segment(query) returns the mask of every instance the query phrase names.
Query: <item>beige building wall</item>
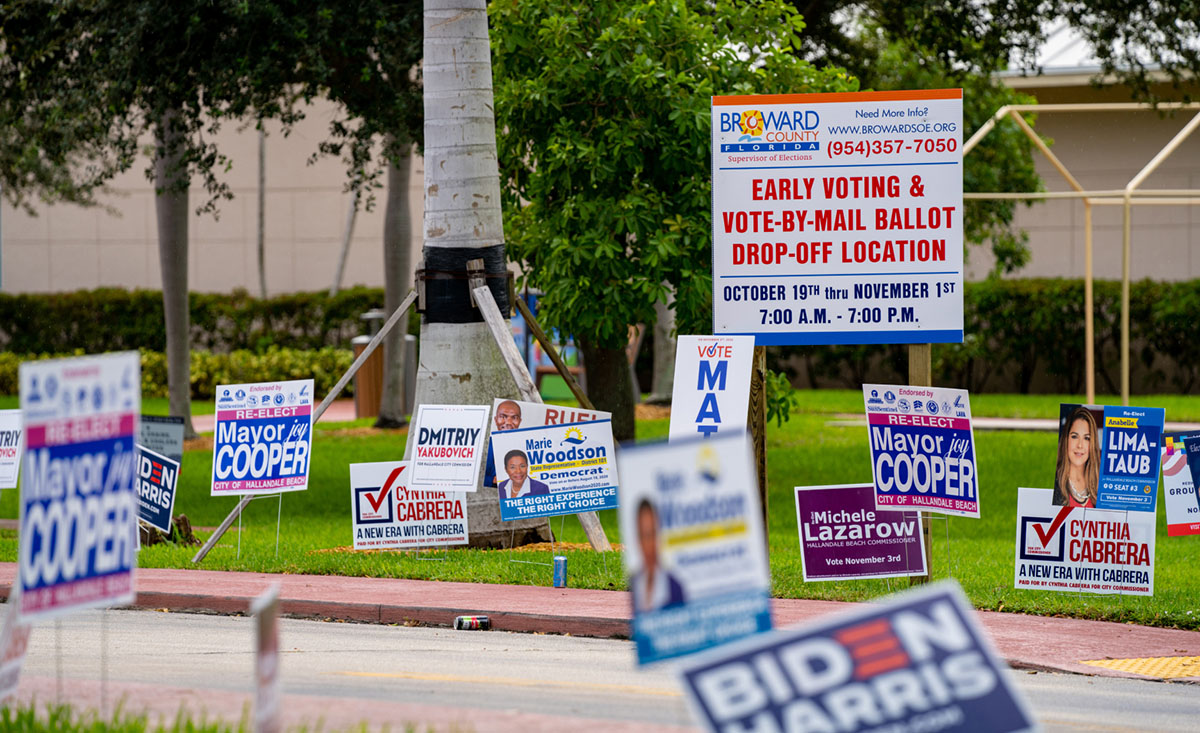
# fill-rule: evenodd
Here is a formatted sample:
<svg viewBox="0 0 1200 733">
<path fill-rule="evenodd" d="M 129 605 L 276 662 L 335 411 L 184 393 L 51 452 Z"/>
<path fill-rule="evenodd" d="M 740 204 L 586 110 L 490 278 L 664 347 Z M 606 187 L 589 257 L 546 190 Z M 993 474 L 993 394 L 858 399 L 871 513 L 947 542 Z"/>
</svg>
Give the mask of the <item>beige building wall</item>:
<svg viewBox="0 0 1200 733">
<path fill-rule="evenodd" d="M 106 286 L 161 288 L 153 187 L 143 173 L 150 162 L 148 156 L 110 184 L 110 191 L 99 198 L 106 208 L 69 205 L 38 205 L 35 217 L 5 202 L 0 213 L 0 287 L 6 292 L 51 292 Z M 266 143 L 265 249 L 267 289 L 270 294 L 329 289 L 335 275 L 352 196 L 344 192 L 346 169 L 339 159 L 324 157 L 309 166 L 308 161 L 326 135 L 334 110 L 329 103 L 312 105 L 305 118 L 285 139 L 277 125 L 268 123 Z M 219 218 L 194 213 L 204 194 L 199 181 L 192 181 L 189 262 L 190 288 L 195 291 L 228 292 L 240 288 L 258 294 L 257 235 L 258 135 L 254 127 L 225 124 L 219 134 L 218 148 L 231 159 L 232 168 L 221 176 L 232 189 L 234 200 L 218 202 Z M 385 190 L 378 189 L 374 211 L 359 210 L 342 285 L 382 286 L 382 236 Z M 423 169 L 418 157 L 409 186 L 415 259 L 420 259 Z"/>
<path fill-rule="evenodd" d="M 1052 139 L 1051 149 L 1086 190 L 1123 189 L 1200 109 L 1165 116 L 1154 111 L 1082 113 L 1045 112 L 1038 114 L 1034 130 Z M 1131 279 L 1182 280 L 1200 277 L 1200 206 L 1173 205 L 1169 206 L 1133 206 Z M 1085 269 L 1084 205 L 1079 200 L 1055 200 L 1019 207 L 1015 224 L 1028 232 L 1032 259 L 1016 277 L 1083 277 Z M 1093 206 L 1094 275 L 1102 279 L 1121 279 L 1123 211 L 1119 206 Z M 1142 184 L 1141 189 L 1200 189 L 1200 132 L 1195 132 Z M 1040 103 L 1130 102 L 1129 94 L 1118 89 L 1096 91 L 1086 85 L 1086 76 L 1060 86 L 1046 86 L 1054 82 L 1043 77 L 1029 80 L 1013 79 L 1010 84 L 1038 97 Z M 1044 156 L 1035 152 L 1035 163 L 1048 191 L 1070 191 L 1070 186 Z M 982 247 L 970 247 L 967 279 L 979 279 L 987 274 L 994 260 Z"/>
</svg>

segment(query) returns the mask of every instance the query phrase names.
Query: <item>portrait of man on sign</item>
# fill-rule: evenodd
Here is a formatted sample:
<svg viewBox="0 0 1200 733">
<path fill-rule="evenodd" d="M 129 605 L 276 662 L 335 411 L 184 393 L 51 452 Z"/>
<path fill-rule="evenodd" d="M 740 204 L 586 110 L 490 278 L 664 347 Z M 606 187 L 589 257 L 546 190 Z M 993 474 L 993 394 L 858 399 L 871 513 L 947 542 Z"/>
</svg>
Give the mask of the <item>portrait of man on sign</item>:
<svg viewBox="0 0 1200 733">
<path fill-rule="evenodd" d="M 641 567 L 633 576 L 630 582 L 635 609 L 639 611 L 650 611 L 682 605 L 686 599 L 682 584 L 660 564 L 658 544 L 658 534 L 659 522 L 657 510 L 649 499 L 643 499 L 638 506 L 637 517 L 638 540 L 641 558 Z"/>
</svg>

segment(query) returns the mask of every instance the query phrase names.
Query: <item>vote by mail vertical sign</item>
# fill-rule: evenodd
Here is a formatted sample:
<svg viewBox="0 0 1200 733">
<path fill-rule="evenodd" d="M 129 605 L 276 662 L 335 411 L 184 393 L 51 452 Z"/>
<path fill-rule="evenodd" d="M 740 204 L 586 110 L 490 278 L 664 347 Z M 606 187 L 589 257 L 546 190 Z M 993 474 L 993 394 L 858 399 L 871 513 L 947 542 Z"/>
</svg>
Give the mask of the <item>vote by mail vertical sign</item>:
<svg viewBox="0 0 1200 733">
<path fill-rule="evenodd" d="M 18 578 L 19 612 L 26 621 L 37 621 L 85 608 L 133 602 L 133 573 L 137 549 L 136 444 L 140 406 L 140 357 L 135 351 L 105 355 L 22 363 L 19 374 L 21 407 L 24 412 L 27 444 L 20 495 L 19 566 Z"/>
<path fill-rule="evenodd" d="M 270 494 L 307 489 L 312 426 L 314 380 L 292 380 L 251 384 L 221 385 L 217 388 L 215 434 L 211 491 L 211 496 Z"/>
</svg>

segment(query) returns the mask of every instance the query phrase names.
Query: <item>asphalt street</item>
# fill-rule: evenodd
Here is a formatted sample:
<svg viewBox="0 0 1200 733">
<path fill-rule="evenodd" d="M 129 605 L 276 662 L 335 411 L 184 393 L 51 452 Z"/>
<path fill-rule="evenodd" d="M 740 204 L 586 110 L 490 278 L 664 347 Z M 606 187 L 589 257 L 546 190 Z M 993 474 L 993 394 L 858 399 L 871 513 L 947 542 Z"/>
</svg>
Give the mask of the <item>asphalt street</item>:
<svg viewBox="0 0 1200 733">
<path fill-rule="evenodd" d="M 282 674 L 288 723 L 321 723 L 334 729 L 366 722 L 375 727 L 409 722 L 442 730 L 503 731 L 507 730 L 638 731 L 687 729 L 694 724 L 670 666 L 637 670 L 630 642 L 554 635 L 489 632 L 284 619 L 281 626 Z M 51 700 L 59 696 L 78 705 L 111 708 L 119 698 L 127 710 L 146 710 L 172 718 L 181 705 L 198 714 L 237 720 L 249 704 L 253 674 L 253 629 L 249 618 L 140 611 L 93 611 L 37 626 L 31 640 L 20 692 L 21 699 Z M 1192 731 L 1200 704 L 1200 686 L 1066 674 L 1013 671 L 1011 675 L 1028 697 L 1040 721 L 1048 731 Z"/>
</svg>

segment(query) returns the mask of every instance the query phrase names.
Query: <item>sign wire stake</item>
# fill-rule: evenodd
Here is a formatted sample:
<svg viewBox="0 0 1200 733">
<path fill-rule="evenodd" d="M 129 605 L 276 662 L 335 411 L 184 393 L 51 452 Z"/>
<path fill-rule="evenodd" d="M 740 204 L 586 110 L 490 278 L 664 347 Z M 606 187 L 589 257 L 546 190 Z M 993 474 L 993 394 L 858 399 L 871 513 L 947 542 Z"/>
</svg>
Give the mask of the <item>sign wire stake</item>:
<svg viewBox="0 0 1200 733">
<path fill-rule="evenodd" d="M 102 720 L 107 714 L 107 696 L 108 674 L 107 656 L 108 642 L 108 617 L 109 609 L 105 608 L 101 610 L 100 631 L 100 656 L 101 678 L 101 689 L 100 710 Z"/>
</svg>

